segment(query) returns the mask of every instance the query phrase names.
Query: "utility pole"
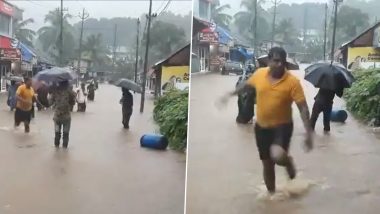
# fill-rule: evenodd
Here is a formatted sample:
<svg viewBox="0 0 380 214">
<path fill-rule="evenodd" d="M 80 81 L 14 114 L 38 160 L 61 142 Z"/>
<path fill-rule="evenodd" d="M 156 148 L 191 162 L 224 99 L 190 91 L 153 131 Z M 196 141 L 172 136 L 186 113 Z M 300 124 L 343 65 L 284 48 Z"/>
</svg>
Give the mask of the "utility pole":
<svg viewBox="0 0 380 214">
<path fill-rule="evenodd" d="M 63 66 L 63 18 L 64 20 L 63 13 L 63 0 L 61 0 L 60 17 L 60 31 L 59 40 L 60 44 L 59 51 L 59 62 L 60 66 Z"/>
<path fill-rule="evenodd" d="M 254 0 L 254 24 L 253 22 L 254 28 L 254 42 L 253 40 L 254 44 L 254 54 L 257 55 L 257 16 L 258 18 L 257 10 L 258 12 L 257 8 L 258 4 L 257 6 L 258 0 Z"/>
<path fill-rule="evenodd" d="M 307 39 L 307 27 L 308 29 L 307 24 L 308 24 L 307 19 L 308 9 L 305 5 L 304 13 L 303 22 L 304 20 L 303 26 L 304 24 L 303 29 L 303 43 L 304 47 L 306 47 Z"/>
<path fill-rule="evenodd" d="M 134 80 L 136 84 L 137 82 L 138 68 L 139 50 L 139 45 L 140 29 L 140 20 L 138 17 L 137 22 L 137 31 L 136 52 L 135 70 Z"/>
<path fill-rule="evenodd" d="M 79 18 L 81 19 L 81 28 L 79 44 L 79 52 L 78 56 L 77 71 L 78 71 L 77 78 L 77 88 L 79 85 L 79 79 L 81 64 L 82 45 L 83 32 L 84 26 L 84 20 L 88 18 L 89 16 L 89 14 L 85 12 L 85 9 L 83 8 L 82 14 L 79 14 Z"/>
<path fill-rule="evenodd" d="M 272 33 L 271 48 L 273 47 L 275 36 L 275 28 L 276 20 L 277 10 L 277 6 L 280 2 L 280 0 L 275 0 L 273 1 L 274 5 L 274 11 L 273 18 L 272 29 Z"/>
<path fill-rule="evenodd" d="M 143 74 L 142 89 L 141 99 L 140 108 L 140 113 L 143 113 L 145 100 L 145 89 L 147 76 L 148 64 L 148 56 L 149 50 L 150 36 L 151 20 L 153 16 L 152 15 L 152 0 L 150 0 L 149 7 L 149 12 L 147 16 L 148 25 L 147 27 L 146 44 L 145 57 Z"/>
<path fill-rule="evenodd" d="M 330 59 L 331 57 L 331 64 L 333 63 L 334 59 L 335 42 L 336 34 L 337 22 L 338 8 L 338 4 L 341 2 L 343 2 L 343 0 L 333 0 L 334 2 L 335 11 L 334 12 L 334 19 L 333 36 L 332 41 L 331 54 Z"/>
<path fill-rule="evenodd" d="M 328 9 L 328 5 L 326 2 L 325 7 L 325 16 L 324 31 L 324 41 L 323 54 L 323 58 L 325 62 L 326 59 L 326 53 L 327 37 L 327 17 Z"/>
<path fill-rule="evenodd" d="M 116 35 L 117 33 L 117 24 L 115 24 L 114 27 L 114 34 L 113 49 L 113 58 L 112 62 L 113 61 L 112 65 L 113 67 L 113 72 L 115 71 L 116 55 L 116 51 L 117 39 L 116 41 L 117 37 Z"/>
</svg>

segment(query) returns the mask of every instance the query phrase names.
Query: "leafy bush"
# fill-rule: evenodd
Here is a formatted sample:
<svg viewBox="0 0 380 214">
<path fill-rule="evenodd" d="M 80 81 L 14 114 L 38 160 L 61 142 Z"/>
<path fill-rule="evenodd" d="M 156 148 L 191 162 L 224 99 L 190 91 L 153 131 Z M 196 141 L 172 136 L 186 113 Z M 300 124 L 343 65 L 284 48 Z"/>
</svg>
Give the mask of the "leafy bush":
<svg viewBox="0 0 380 214">
<path fill-rule="evenodd" d="M 165 94 L 156 101 L 153 115 L 155 122 L 159 125 L 160 129 L 160 133 L 167 137 L 169 141 L 169 147 L 176 150 L 183 150 L 186 148 L 187 132 L 188 106 L 188 91 L 172 90 Z"/>
<path fill-rule="evenodd" d="M 345 98 L 347 102 L 347 108 L 357 116 L 361 119 L 366 121 L 379 120 L 380 106 L 380 94 L 379 90 L 380 84 L 380 69 L 372 69 L 368 70 L 359 70 L 354 73 L 356 81 L 353 84 L 351 88 L 347 90 L 345 94 Z"/>
</svg>

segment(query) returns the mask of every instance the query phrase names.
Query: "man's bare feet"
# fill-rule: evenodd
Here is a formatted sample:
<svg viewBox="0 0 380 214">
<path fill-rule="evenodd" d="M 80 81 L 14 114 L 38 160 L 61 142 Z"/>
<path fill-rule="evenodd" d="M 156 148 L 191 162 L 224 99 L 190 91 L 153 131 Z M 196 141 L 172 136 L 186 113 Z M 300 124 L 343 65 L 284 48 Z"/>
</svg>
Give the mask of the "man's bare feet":
<svg viewBox="0 0 380 214">
<path fill-rule="evenodd" d="M 290 155 L 289 158 L 288 156 L 289 162 L 287 166 L 286 165 L 286 170 L 290 179 L 294 179 L 296 176 L 296 170 L 293 159 Z"/>
</svg>

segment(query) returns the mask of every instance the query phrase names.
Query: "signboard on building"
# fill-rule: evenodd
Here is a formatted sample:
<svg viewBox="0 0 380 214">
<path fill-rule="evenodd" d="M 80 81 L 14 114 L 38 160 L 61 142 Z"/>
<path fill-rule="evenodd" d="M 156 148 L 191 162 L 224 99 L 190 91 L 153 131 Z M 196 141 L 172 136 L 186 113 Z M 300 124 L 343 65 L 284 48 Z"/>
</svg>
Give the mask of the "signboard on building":
<svg viewBox="0 0 380 214">
<path fill-rule="evenodd" d="M 374 30 L 373 47 L 378 48 L 380 48 L 380 26 L 376 28 Z"/>
<path fill-rule="evenodd" d="M 189 66 L 171 66 L 169 67 L 163 66 L 162 69 L 161 83 L 163 91 L 164 90 L 168 90 L 171 88 L 175 87 L 179 83 L 189 83 Z"/>
<path fill-rule="evenodd" d="M 0 59 L 3 60 L 21 60 L 21 53 L 19 49 L 13 48 L 0 48 Z"/>
<path fill-rule="evenodd" d="M 216 43 L 218 43 L 218 39 L 216 33 L 214 32 L 200 32 L 199 35 L 199 42 Z"/>
<path fill-rule="evenodd" d="M 4 1 L 2 0 L 0 0 L 0 12 L 6 14 L 10 16 L 13 16 L 13 7 Z"/>
<path fill-rule="evenodd" d="M 354 70 L 362 68 L 369 68 L 375 66 L 379 63 L 380 63 L 380 51 L 378 48 L 368 47 L 358 47 L 354 48 L 348 48 L 348 60 L 347 58 L 348 69 Z"/>
</svg>

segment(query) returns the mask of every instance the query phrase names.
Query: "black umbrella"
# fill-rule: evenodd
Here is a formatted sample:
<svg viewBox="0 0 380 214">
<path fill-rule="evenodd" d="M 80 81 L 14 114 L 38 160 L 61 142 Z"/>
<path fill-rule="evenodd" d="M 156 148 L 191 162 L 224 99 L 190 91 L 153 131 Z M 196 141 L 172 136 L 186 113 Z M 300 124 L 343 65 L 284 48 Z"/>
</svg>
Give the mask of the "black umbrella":
<svg viewBox="0 0 380 214">
<path fill-rule="evenodd" d="M 311 65 L 305 69 L 305 79 L 314 85 L 315 87 L 325 89 L 336 91 L 341 91 L 342 89 L 351 87 L 351 86 L 354 81 L 354 77 L 346 68 L 341 65 L 336 63 L 333 64 L 325 62 L 323 63 L 318 63 Z"/>
<path fill-rule="evenodd" d="M 141 86 L 133 81 L 128 79 L 121 79 L 117 81 L 116 81 L 115 85 L 119 87 L 125 88 L 136 92 L 139 93 L 143 92 L 142 91 Z"/>
<path fill-rule="evenodd" d="M 54 68 L 44 70 L 39 72 L 38 73 L 34 78 L 37 81 L 43 81 L 49 83 L 56 83 L 66 81 L 71 81 L 75 79 L 75 77 L 71 71 L 72 70 L 66 69 L 68 68 L 52 67 Z"/>
<path fill-rule="evenodd" d="M 288 58 L 286 59 L 287 63 L 286 68 L 289 70 L 299 70 L 299 66 L 296 61 L 290 58 Z M 267 67 L 268 65 L 268 60 L 269 62 L 268 55 L 264 55 L 259 57 L 258 56 L 257 60 L 259 64 L 259 67 Z"/>
</svg>

